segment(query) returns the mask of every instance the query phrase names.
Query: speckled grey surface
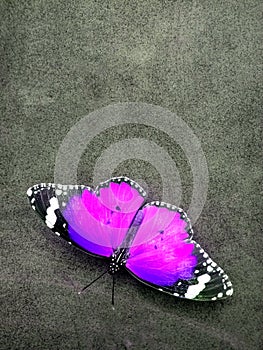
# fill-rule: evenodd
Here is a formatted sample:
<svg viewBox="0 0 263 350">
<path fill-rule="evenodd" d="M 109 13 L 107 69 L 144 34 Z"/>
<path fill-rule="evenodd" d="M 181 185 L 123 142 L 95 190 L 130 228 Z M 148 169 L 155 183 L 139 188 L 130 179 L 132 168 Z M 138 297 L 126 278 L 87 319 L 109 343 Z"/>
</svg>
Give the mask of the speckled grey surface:
<svg viewBox="0 0 263 350">
<path fill-rule="evenodd" d="M 262 173 L 260 143 L 260 124 L 262 112 L 262 69 L 260 52 L 261 16 L 260 1 L 104 1 L 69 1 L 4 1 L 0 2 L 1 54 L 1 195 L 1 349 L 214 349 L 262 349 L 260 332 L 262 323 L 262 298 L 261 294 L 262 268 L 261 257 L 262 235 L 260 231 L 262 203 L 260 188 Z M 182 118 L 199 138 L 208 163 L 210 184 L 206 204 L 195 226 L 196 238 L 229 275 L 235 288 L 234 297 L 224 302 L 204 304 L 178 300 L 143 286 L 124 273 L 118 278 L 116 288 L 116 311 L 111 310 L 111 279 L 105 276 L 79 299 L 75 289 L 91 281 L 105 268 L 105 264 L 69 247 L 51 234 L 29 207 L 25 194 L 28 187 L 36 183 L 52 181 L 56 154 L 65 135 L 84 115 L 115 102 L 144 102 L 167 108 Z M 191 196 L 191 170 L 180 147 L 164 133 L 151 127 L 124 125 L 106 131 L 95 138 L 82 156 L 79 166 L 79 183 L 89 184 L 96 159 L 109 145 L 124 138 L 137 137 L 150 139 L 166 150 L 177 163 L 184 191 L 182 205 L 186 210 Z M 119 165 L 114 174 L 140 177 L 146 181 L 153 197 L 161 194 L 159 170 L 140 160 L 130 160 Z"/>
</svg>

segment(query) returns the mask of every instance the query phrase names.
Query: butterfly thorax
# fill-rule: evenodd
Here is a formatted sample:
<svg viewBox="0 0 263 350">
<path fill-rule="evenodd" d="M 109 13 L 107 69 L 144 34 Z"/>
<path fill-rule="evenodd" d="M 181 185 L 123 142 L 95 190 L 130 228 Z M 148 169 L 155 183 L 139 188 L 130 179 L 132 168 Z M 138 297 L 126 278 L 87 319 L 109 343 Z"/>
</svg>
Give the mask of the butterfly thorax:
<svg viewBox="0 0 263 350">
<path fill-rule="evenodd" d="M 109 274 L 113 275 L 114 274 L 118 272 L 121 268 L 125 266 L 128 253 L 128 249 L 126 248 L 120 248 L 116 250 L 113 253 L 110 258 L 111 260 L 109 267 Z"/>
<path fill-rule="evenodd" d="M 120 246 L 113 253 L 110 258 L 111 260 L 109 267 L 109 274 L 113 274 L 117 273 L 120 269 L 120 268 L 125 266 L 127 258 L 128 258 L 129 254 L 129 247 L 131 246 L 135 236 L 141 223 L 143 219 L 143 214 L 141 210 L 139 210 L 135 216 L 135 217 L 123 241 Z"/>
</svg>

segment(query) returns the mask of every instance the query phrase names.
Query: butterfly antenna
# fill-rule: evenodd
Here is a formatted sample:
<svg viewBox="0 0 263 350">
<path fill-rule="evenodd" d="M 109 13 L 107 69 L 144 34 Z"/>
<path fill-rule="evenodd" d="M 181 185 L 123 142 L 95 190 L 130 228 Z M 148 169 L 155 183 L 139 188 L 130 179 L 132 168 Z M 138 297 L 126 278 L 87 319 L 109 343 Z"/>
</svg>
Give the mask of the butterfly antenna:
<svg viewBox="0 0 263 350">
<path fill-rule="evenodd" d="M 79 295 L 81 294 L 89 287 L 98 280 L 105 275 L 108 271 L 108 269 L 105 271 L 95 279 L 87 285 L 81 289 L 78 293 Z"/>
<path fill-rule="evenodd" d="M 114 303 L 114 292 L 116 279 L 115 281 L 115 275 L 112 275 L 113 279 L 112 290 L 112 309 L 115 310 Z"/>
</svg>

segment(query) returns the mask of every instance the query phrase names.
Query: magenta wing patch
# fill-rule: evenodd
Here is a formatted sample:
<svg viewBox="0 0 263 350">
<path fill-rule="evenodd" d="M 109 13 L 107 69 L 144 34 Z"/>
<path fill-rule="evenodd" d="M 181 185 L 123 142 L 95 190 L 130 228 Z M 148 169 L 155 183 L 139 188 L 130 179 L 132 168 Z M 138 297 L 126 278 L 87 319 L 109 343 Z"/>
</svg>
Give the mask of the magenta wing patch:
<svg viewBox="0 0 263 350">
<path fill-rule="evenodd" d="M 102 206 L 103 206 L 114 212 L 119 212 L 122 214 L 134 215 L 143 203 L 144 201 L 145 193 L 143 189 L 137 184 L 133 181 L 128 179 L 125 181 L 121 180 L 113 181 L 112 180 L 104 182 L 104 183 L 97 187 L 96 192 L 98 194 L 98 198 Z M 124 215 L 121 217 L 124 218 Z"/>
<path fill-rule="evenodd" d="M 193 278 L 193 274 L 197 259 L 193 254 L 194 248 L 194 244 L 189 241 L 189 232 L 191 229 L 188 222 L 181 218 L 181 214 L 176 209 L 172 210 L 165 207 L 159 207 L 153 204 L 144 206 L 142 210 L 144 218 L 138 230 L 129 252 L 129 256 L 127 260 L 126 267 L 136 276 L 144 281 L 160 286 L 169 286 L 173 285 L 180 279 L 189 279 Z"/>
<path fill-rule="evenodd" d="M 62 213 L 68 223 L 68 228 L 70 239 L 87 251 L 99 255 L 109 257 L 112 253 L 122 242 L 134 218 L 137 211 L 144 201 L 145 194 L 141 188 L 133 188 L 131 183 L 118 178 L 103 183 L 97 188 L 95 192 L 89 189 L 85 189 L 82 194 L 71 197 Z"/>
</svg>

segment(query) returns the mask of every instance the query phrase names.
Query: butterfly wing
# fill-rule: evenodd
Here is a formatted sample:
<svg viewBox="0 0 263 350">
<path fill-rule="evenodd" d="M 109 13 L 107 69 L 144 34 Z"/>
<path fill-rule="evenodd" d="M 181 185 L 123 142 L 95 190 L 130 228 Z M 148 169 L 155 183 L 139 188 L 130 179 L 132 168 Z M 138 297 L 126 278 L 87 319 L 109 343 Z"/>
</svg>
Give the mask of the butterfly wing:
<svg viewBox="0 0 263 350">
<path fill-rule="evenodd" d="M 138 279 L 146 284 L 165 292 L 179 297 L 197 300 L 213 300 L 225 298 L 233 293 L 232 285 L 228 277 L 224 272 L 208 255 L 200 246 L 200 245 L 191 239 L 193 233 L 190 222 L 183 210 L 162 202 L 152 202 L 141 209 L 143 216 L 143 220 L 138 230 L 130 248 L 128 257 L 126 261 L 126 267 L 131 274 Z"/>
<path fill-rule="evenodd" d="M 33 210 L 35 210 L 40 217 L 50 229 L 58 235 L 62 236 L 65 240 L 70 241 L 68 230 L 68 224 L 61 212 L 57 197 L 63 191 L 69 191 L 69 187 L 67 186 L 58 185 L 51 183 L 42 183 L 33 186 L 27 190 L 27 195 L 30 203 Z M 72 186 L 72 189 L 70 188 L 70 192 L 76 193 L 80 193 L 84 190 L 79 186 Z"/>
<path fill-rule="evenodd" d="M 127 178 L 120 177 L 111 179 L 99 185 L 94 192 L 90 187 L 83 186 L 79 186 L 47 184 L 36 185 L 30 188 L 27 193 L 32 207 L 39 215 L 49 228 L 69 242 L 89 253 L 96 256 L 109 257 L 112 253 L 122 241 L 133 219 L 136 212 L 144 201 L 145 193 L 140 186 Z"/>
</svg>

